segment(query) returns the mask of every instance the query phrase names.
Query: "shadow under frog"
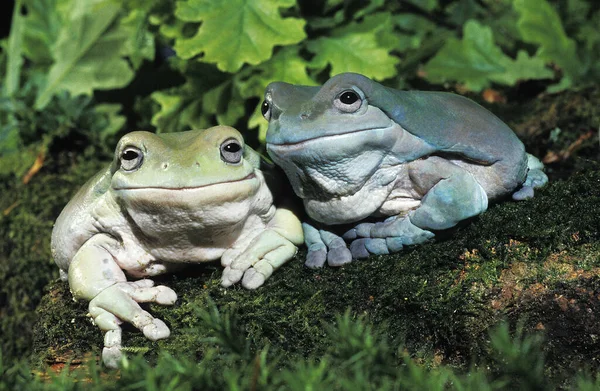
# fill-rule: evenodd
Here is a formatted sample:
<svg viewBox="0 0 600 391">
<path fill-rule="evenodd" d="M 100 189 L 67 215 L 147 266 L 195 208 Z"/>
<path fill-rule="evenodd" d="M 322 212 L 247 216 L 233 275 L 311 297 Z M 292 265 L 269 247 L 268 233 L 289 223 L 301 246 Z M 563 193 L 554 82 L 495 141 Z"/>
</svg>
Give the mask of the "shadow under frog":
<svg viewBox="0 0 600 391">
<path fill-rule="evenodd" d="M 151 302 L 168 305 L 177 301 L 176 292 L 165 286 L 155 286 L 152 280 L 142 278 L 157 275 L 180 268 L 181 264 L 220 260 L 224 268 L 221 285 L 227 287 L 240 281 L 244 287 L 251 289 L 261 286 L 274 270 L 292 258 L 303 241 L 302 228 L 299 220 L 287 209 L 274 207 L 272 194 L 259 168 L 260 156 L 245 145 L 241 134 L 231 127 L 219 126 L 208 129 L 166 134 L 131 132 L 119 141 L 112 164 L 85 184 L 63 210 L 55 224 L 52 235 L 52 253 L 63 279 L 67 279 L 74 298 L 89 301 L 89 314 L 100 329 L 105 332 L 102 358 L 108 367 L 116 367 L 121 357 L 121 322 L 131 323 L 152 340 L 169 337 L 170 331 L 166 324 L 142 309 L 138 303 Z M 129 281 L 125 273 L 131 277 L 144 279 Z"/>
<path fill-rule="evenodd" d="M 545 184 L 547 179 L 540 161 L 526 152 L 522 143 L 510 128 L 489 111 L 465 97 L 442 92 L 401 91 L 388 88 L 360 74 L 346 73 L 333 77 L 321 87 L 296 86 L 280 82 L 271 83 L 266 90 L 262 111 L 269 124 L 266 139 L 268 153 L 276 164 L 283 168 L 295 192 L 303 201 L 307 213 L 316 223 L 303 223 L 305 242 L 308 247 L 306 266 L 321 267 L 326 262 L 334 267 L 373 254 L 386 254 L 401 250 L 404 246 L 422 243 L 434 237 L 434 232 L 446 230 L 486 210 L 489 202 L 512 194 L 513 200 L 532 198 L 534 189 Z M 349 224 L 353 227 L 340 237 L 336 232 Z"/>
</svg>

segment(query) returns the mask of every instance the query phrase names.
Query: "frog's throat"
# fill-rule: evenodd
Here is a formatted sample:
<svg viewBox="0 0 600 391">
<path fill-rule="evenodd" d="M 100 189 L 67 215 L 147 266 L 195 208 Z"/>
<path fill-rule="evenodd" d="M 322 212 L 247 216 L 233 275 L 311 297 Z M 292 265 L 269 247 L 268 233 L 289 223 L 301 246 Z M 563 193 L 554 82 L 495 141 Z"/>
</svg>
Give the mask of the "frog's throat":
<svg viewBox="0 0 600 391">
<path fill-rule="evenodd" d="M 313 142 L 324 140 L 340 138 L 351 134 L 360 133 L 369 131 L 390 129 L 394 125 L 392 124 L 388 126 L 371 127 L 358 129 L 332 134 L 326 134 L 301 140 L 300 141 L 279 143 L 267 143 L 268 147 L 273 147 L 277 149 L 290 149 L 303 148 L 304 146 Z"/>
<path fill-rule="evenodd" d="M 251 172 L 251 173 L 244 177 L 239 179 L 227 181 L 215 182 L 197 186 L 174 187 L 164 186 L 126 186 L 116 187 L 113 189 L 117 191 L 126 190 L 140 190 L 153 189 L 169 191 L 180 191 L 200 189 L 215 186 L 227 184 L 232 184 L 254 179 L 256 178 L 255 172 Z"/>
</svg>

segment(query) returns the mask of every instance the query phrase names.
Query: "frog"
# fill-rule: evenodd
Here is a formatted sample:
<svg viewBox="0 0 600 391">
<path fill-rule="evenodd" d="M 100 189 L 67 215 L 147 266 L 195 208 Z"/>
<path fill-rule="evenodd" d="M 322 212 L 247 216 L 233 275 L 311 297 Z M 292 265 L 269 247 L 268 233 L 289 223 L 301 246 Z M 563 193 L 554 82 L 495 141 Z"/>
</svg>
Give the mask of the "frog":
<svg viewBox="0 0 600 391">
<path fill-rule="evenodd" d="M 535 190 L 549 181 L 540 160 L 525 151 L 525 147 L 513 130 L 495 115 L 471 99 L 449 92 L 400 90 L 387 87 L 363 75 L 355 73 L 343 73 L 332 77 L 321 86 L 295 85 L 283 82 L 272 82 L 266 88 L 261 110 L 268 123 L 266 149 L 272 160 L 284 170 L 297 196 L 301 198 L 309 219 L 303 223 L 307 252 L 305 265 L 316 269 L 325 265 L 340 266 L 359 259 L 401 251 L 405 247 L 428 242 L 486 211 L 489 203 L 512 197 L 515 201 L 532 198 Z"/>
<path fill-rule="evenodd" d="M 220 284 L 226 288 L 241 281 L 243 288 L 254 289 L 260 287 L 273 272 L 292 258 L 303 241 L 303 233 L 300 221 L 289 208 L 275 206 L 273 193 L 266 180 L 261 155 L 245 144 L 240 132 L 229 126 L 217 126 L 212 128 L 172 133 L 132 132 L 125 135 L 118 142 L 112 162 L 88 181 L 67 204 L 58 217 L 53 228 L 51 240 L 52 255 L 75 300 L 88 302 L 88 315 L 104 334 L 102 360 L 107 368 L 116 368 L 122 358 L 122 323 L 130 323 L 152 341 L 169 337 L 170 329 L 164 322 L 143 309 L 139 304 L 150 302 L 165 305 L 174 305 L 178 295 L 166 285 L 155 285 L 151 277 L 168 272 L 178 272 L 187 264 L 219 261 L 224 268 Z"/>
</svg>

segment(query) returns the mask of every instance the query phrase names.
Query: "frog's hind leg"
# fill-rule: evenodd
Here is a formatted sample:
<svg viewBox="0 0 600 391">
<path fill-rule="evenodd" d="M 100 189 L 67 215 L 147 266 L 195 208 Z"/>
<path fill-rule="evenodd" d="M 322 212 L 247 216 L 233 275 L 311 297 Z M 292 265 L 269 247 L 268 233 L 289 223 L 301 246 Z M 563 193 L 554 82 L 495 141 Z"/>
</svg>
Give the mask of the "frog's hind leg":
<svg viewBox="0 0 600 391">
<path fill-rule="evenodd" d="M 437 157 L 433 157 L 414 164 L 413 173 L 417 186 L 425 190 L 425 194 L 419 207 L 404 216 L 393 217 L 378 223 L 364 223 L 347 232 L 343 237 L 351 241 L 350 248 L 355 258 L 363 258 L 373 254 L 385 254 L 399 251 L 406 245 L 420 244 L 434 237 L 433 231 L 443 230 L 453 227 L 461 221 L 479 214 L 487 210 L 488 200 L 486 192 L 470 173 L 455 165 Z"/>
<path fill-rule="evenodd" d="M 548 176 L 543 172 L 544 167 L 542 163 L 534 156 L 530 154 L 527 154 L 528 161 L 527 162 L 528 171 L 524 182 L 520 188 L 516 192 L 512 194 L 512 199 L 519 201 L 529 199 L 534 196 L 534 189 L 544 186 L 548 181 Z"/>
<path fill-rule="evenodd" d="M 113 247 L 117 244 L 116 240 L 106 235 L 96 235 L 82 246 L 71 262 L 68 273 L 70 289 L 75 298 L 89 300 L 89 312 L 94 321 L 105 334 L 105 349 L 103 349 L 103 362 L 109 367 L 116 367 L 121 356 L 121 332 L 120 323 L 129 322 L 142 331 L 147 338 L 154 340 L 168 337 L 170 333 L 169 329 L 161 320 L 157 319 L 142 309 L 138 303 L 145 302 L 155 302 L 159 304 L 173 304 L 177 298 L 175 292 L 164 286 L 153 286 L 152 280 L 141 280 L 133 282 L 128 282 L 125 275 L 116 262 L 108 249 Z"/>
</svg>

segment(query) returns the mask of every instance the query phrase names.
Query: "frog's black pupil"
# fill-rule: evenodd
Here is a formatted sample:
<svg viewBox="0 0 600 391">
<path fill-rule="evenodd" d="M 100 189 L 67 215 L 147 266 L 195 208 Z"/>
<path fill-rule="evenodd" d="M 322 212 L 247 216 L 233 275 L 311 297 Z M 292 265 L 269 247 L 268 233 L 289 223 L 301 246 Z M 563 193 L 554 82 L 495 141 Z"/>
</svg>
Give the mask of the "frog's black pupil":
<svg viewBox="0 0 600 391">
<path fill-rule="evenodd" d="M 124 160 L 128 160 L 128 161 L 137 159 L 139 155 L 138 154 L 138 153 L 132 150 L 128 150 L 123 153 L 122 157 Z"/>
<path fill-rule="evenodd" d="M 231 153 L 235 153 L 239 151 L 240 151 L 241 147 L 239 144 L 235 143 L 229 143 L 231 144 L 227 144 L 224 148 L 225 151 Z"/>
<path fill-rule="evenodd" d="M 262 111 L 263 117 L 267 113 L 269 109 L 269 105 L 267 101 L 263 101 L 261 108 L 261 113 Z"/>
<path fill-rule="evenodd" d="M 358 100 L 359 99 L 357 94 L 353 92 L 349 91 L 345 91 L 339 98 L 341 102 L 348 105 L 352 104 Z"/>
</svg>

